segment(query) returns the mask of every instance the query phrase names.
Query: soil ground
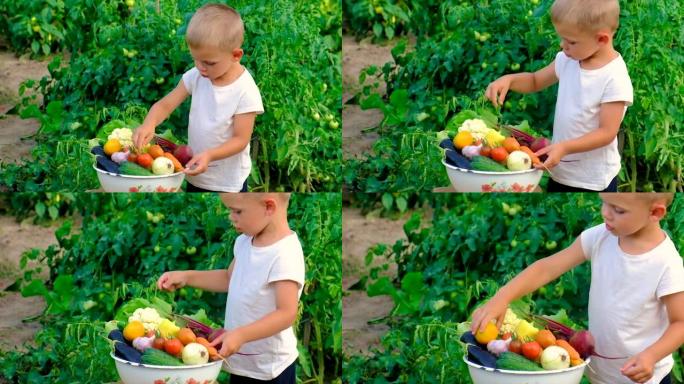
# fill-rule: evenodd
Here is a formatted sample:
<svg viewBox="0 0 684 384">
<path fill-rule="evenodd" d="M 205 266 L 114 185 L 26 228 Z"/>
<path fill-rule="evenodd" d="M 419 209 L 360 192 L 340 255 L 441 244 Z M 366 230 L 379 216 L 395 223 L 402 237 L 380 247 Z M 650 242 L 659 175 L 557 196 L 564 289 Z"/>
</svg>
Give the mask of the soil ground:
<svg viewBox="0 0 684 384">
<path fill-rule="evenodd" d="M 345 355 L 365 354 L 369 352 L 371 348 L 378 346 L 381 337 L 389 328 L 383 324 L 369 324 L 369 321 L 387 316 L 393 307 L 393 300 L 388 296 L 368 297 L 365 290 L 349 290 L 351 286 L 358 282 L 361 277 L 367 273 L 370 267 L 365 266 L 365 257 L 369 248 L 380 242 L 391 245 L 399 239 L 405 239 L 403 228 L 406 218 L 395 220 L 371 216 L 364 216 L 358 208 L 344 207 L 343 212 L 343 278 L 342 283 L 344 292 L 343 301 L 343 348 Z M 390 263 L 390 268 L 387 272 L 389 276 L 396 276 L 396 266 Z M 381 264 L 386 260 L 379 258 L 371 266 Z"/>
</svg>

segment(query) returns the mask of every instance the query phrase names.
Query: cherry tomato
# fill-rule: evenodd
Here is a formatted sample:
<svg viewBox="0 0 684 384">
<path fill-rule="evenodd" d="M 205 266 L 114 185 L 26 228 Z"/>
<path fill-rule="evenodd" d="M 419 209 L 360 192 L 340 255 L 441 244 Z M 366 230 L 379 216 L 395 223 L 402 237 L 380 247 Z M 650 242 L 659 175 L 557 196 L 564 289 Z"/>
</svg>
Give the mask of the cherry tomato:
<svg viewBox="0 0 684 384">
<path fill-rule="evenodd" d="M 530 360 L 535 361 L 538 359 L 542 351 L 541 345 L 537 341 L 528 342 L 523 344 L 521 348 L 523 355 Z"/>
<path fill-rule="evenodd" d="M 164 346 L 164 350 L 168 353 L 174 356 L 178 356 L 182 353 L 183 345 L 180 340 L 176 339 L 170 339 L 165 342 Z"/>
<path fill-rule="evenodd" d="M 164 338 L 160 337 L 156 337 L 153 341 L 152 347 L 159 350 L 164 350 L 165 342 L 166 341 Z"/>
<path fill-rule="evenodd" d="M 512 340 L 509 346 L 509 351 L 518 354 L 523 354 L 521 353 L 522 347 L 522 343 L 520 340 L 514 339 L 516 340 Z"/>
</svg>

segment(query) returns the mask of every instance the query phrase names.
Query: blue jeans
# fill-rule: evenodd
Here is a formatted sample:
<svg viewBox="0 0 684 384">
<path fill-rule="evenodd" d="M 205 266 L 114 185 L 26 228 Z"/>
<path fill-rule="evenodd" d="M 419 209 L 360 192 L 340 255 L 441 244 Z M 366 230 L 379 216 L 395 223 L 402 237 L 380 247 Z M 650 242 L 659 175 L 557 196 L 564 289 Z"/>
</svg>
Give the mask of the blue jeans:
<svg viewBox="0 0 684 384">
<path fill-rule="evenodd" d="M 277 377 L 271 380 L 260 380 L 231 374 L 230 380 L 230 384 L 262 384 L 266 383 L 271 384 L 296 384 L 296 362 L 294 362 L 289 366 Z"/>
<path fill-rule="evenodd" d="M 671 374 L 669 374 L 659 383 L 662 384 L 672 384 L 671 378 Z"/>
<path fill-rule="evenodd" d="M 218 192 L 204 189 L 193 185 L 189 182 L 187 182 L 186 191 L 187 192 Z M 242 188 L 240 192 L 248 192 L 248 184 L 246 179 L 245 181 Z"/>
</svg>

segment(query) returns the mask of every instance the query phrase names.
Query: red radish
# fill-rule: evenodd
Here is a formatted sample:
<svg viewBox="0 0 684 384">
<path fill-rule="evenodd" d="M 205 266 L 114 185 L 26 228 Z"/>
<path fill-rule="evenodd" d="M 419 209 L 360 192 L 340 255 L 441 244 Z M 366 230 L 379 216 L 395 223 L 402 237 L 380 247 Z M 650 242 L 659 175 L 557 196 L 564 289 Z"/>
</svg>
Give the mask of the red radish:
<svg viewBox="0 0 684 384">
<path fill-rule="evenodd" d="M 165 152 L 169 152 L 173 153 L 177 148 L 178 146 L 174 143 L 158 135 L 153 136 L 153 143 L 160 145 Z"/>
<path fill-rule="evenodd" d="M 188 161 L 190 161 L 193 156 L 193 152 L 191 148 L 186 145 L 182 145 L 177 147 L 173 153 L 174 156 L 178 159 L 180 163 L 184 166 L 186 165 Z"/>
<path fill-rule="evenodd" d="M 544 148 L 550 145 L 551 143 L 547 138 L 542 137 L 535 139 L 531 144 L 530 149 L 535 153 Z"/>
<path fill-rule="evenodd" d="M 571 328 L 563 324 L 543 316 L 539 316 L 533 315 L 534 318 L 544 324 L 544 326 L 553 332 L 568 338 L 570 344 L 580 355 L 582 359 L 586 359 L 590 356 L 594 356 L 606 359 L 625 359 L 628 357 L 609 357 L 598 354 L 595 350 L 595 342 L 592 334 L 587 330 L 583 330 L 575 331 Z"/>
<path fill-rule="evenodd" d="M 506 125 L 501 127 L 505 129 L 503 130 L 508 130 L 511 135 L 518 141 L 521 146 L 529 146 L 535 141 L 535 137 L 527 133 L 515 128 L 511 126 Z"/>
</svg>

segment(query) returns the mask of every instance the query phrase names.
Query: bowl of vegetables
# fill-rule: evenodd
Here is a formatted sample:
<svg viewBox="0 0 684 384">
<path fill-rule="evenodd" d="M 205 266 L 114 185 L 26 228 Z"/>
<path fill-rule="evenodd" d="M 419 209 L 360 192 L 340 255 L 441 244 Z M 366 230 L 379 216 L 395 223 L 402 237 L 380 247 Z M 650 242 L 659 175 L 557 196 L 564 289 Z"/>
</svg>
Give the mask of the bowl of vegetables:
<svg viewBox="0 0 684 384">
<path fill-rule="evenodd" d="M 585 370 L 593 355 L 597 355 L 594 350 L 594 342 L 590 332 L 583 330 L 576 331 L 566 324 L 572 323 L 563 309 L 553 316 L 526 315 L 521 317 L 509 307 L 500 328 L 493 321 L 474 334 L 468 330 L 461 333 L 460 340 L 464 347 L 465 353 L 463 360 L 467 365 L 474 384 L 580 384 Z M 470 329 L 470 323 L 464 323 L 463 329 Z"/>
<path fill-rule="evenodd" d="M 494 368 L 489 368 L 469 361 L 467 355 L 462 358 L 468 366 L 469 373 L 474 384 L 547 384 L 551 383 L 556 384 L 578 384 L 581 382 L 585 368 L 590 361 L 590 357 L 581 364 L 576 366 L 558 370 L 527 371 L 509 370 Z"/>
<path fill-rule="evenodd" d="M 178 145 L 169 130 L 161 135 L 156 135 L 151 143 L 142 148 L 134 148 L 132 140 L 132 129 L 125 127 L 119 127 L 107 131 L 91 141 L 92 146 L 90 151 L 94 156 L 94 168 L 101 186 L 105 192 L 175 192 L 180 190 L 185 176 L 183 172 L 185 164 L 192 158 L 192 150 L 186 145 Z M 111 123 L 107 125 L 111 128 Z"/>
<path fill-rule="evenodd" d="M 446 169 L 447 174 L 454 189 L 458 192 L 534 192 L 540 182 L 543 172 L 537 169 L 532 169 L 521 171 L 495 172 L 493 171 L 478 171 L 471 169 L 460 168 L 453 165 L 445 158 L 442 163 Z"/>
<path fill-rule="evenodd" d="M 193 317 L 173 314 L 171 305 L 158 298 L 148 299 L 137 298 L 130 301 L 117 311 L 115 319 L 105 324 L 105 330 L 112 347 L 111 355 L 121 380 L 125 384 L 182 383 L 214 383 L 221 370 L 223 359 L 211 342 L 221 336 L 224 330 L 209 320 L 203 310 L 198 311 Z"/>
<path fill-rule="evenodd" d="M 222 360 L 208 362 L 204 364 L 194 365 L 169 366 L 138 363 L 134 363 L 118 357 L 112 351 L 111 356 L 114 359 L 116 368 L 121 380 L 125 384 L 142 384 L 165 383 L 198 383 L 205 384 L 216 383 L 216 380 L 221 370 Z"/>
<path fill-rule="evenodd" d="M 156 175 L 142 176 L 130 175 L 105 171 L 97 167 L 97 165 L 93 165 L 102 189 L 106 192 L 175 192 L 180 191 L 185 175 L 182 171 L 166 175 Z"/>
<path fill-rule="evenodd" d="M 549 144 L 548 140 L 542 137 L 535 137 L 524 130 L 531 131 L 526 121 L 516 127 L 499 125 L 495 116 L 483 112 L 463 111 L 449 121 L 446 129 L 438 134 L 439 146 L 443 151 L 443 164 L 452 185 L 457 192 L 534 192 L 540 182 L 543 172 L 533 166 L 542 162 L 534 153 Z"/>
</svg>

